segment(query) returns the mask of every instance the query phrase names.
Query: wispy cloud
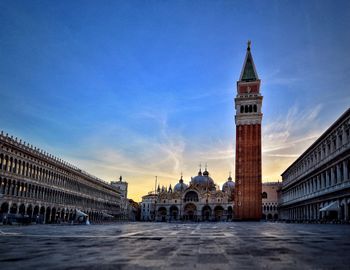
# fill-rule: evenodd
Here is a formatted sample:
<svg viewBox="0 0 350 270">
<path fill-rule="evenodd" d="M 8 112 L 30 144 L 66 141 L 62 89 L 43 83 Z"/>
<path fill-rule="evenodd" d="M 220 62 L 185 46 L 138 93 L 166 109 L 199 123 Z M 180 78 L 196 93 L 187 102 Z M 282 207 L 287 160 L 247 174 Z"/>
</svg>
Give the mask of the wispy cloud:
<svg viewBox="0 0 350 270">
<path fill-rule="evenodd" d="M 138 198 L 148 190 L 154 188 L 154 175 L 158 176 L 161 183 L 168 184 L 175 184 L 178 180 L 181 170 L 188 181 L 196 172 L 199 162 L 208 163 L 210 172 L 217 183 L 221 185 L 227 177 L 229 171 L 234 172 L 234 141 L 215 140 L 205 145 L 193 147 L 181 129 L 175 129 L 168 124 L 168 112 L 145 110 L 134 114 L 132 117 L 141 121 L 151 121 L 156 131 L 154 136 L 147 136 L 124 126 L 119 126 L 115 124 L 103 126 L 101 130 L 89 135 L 82 144 L 90 147 L 82 149 L 82 155 L 66 157 L 72 162 L 79 165 L 97 175 L 109 180 L 115 179 L 120 174 L 125 175 L 129 183 L 131 196 Z M 321 104 L 311 109 L 300 109 L 298 105 L 291 107 L 286 115 L 277 117 L 272 121 L 263 126 L 263 180 L 268 181 L 280 179 L 280 174 L 323 132 L 319 124 L 319 118 L 322 107 Z"/>
<path fill-rule="evenodd" d="M 276 85 L 280 86 L 283 85 L 287 85 L 289 86 L 302 80 L 300 77 L 295 77 L 289 76 L 291 77 L 286 77 L 286 74 L 282 74 L 281 69 L 275 69 L 271 71 L 264 74 L 264 84 L 267 85 Z"/>
<path fill-rule="evenodd" d="M 300 109 L 298 105 L 295 105 L 291 107 L 286 115 L 277 117 L 274 121 L 266 124 L 263 128 L 263 158 L 264 162 L 263 171 L 264 178 L 280 178 L 280 174 L 310 145 L 319 137 L 323 130 L 323 128 L 319 121 L 322 104 L 320 104 L 312 108 L 304 109 Z"/>
</svg>

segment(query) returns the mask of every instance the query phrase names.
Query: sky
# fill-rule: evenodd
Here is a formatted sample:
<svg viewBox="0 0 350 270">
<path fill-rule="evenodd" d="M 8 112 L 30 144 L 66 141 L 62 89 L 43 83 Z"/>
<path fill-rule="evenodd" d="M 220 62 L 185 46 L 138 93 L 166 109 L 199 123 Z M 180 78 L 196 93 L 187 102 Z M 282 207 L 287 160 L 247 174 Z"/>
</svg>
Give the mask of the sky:
<svg viewBox="0 0 350 270">
<path fill-rule="evenodd" d="M 106 181 L 117 180 L 121 174 L 129 184 L 129 197 L 137 201 L 154 188 L 155 175 L 161 185 L 177 184 L 182 171 L 186 183 L 199 172 L 199 164 L 207 164 L 210 175 L 221 187 L 231 171 L 234 178 L 234 153 L 235 145 L 234 102 L 236 87 L 245 57 L 247 40 L 252 40 L 251 50 L 258 74 L 262 82 L 261 91 L 263 97 L 263 182 L 281 180 L 281 173 L 349 107 L 350 101 L 350 1 L 169 1 L 0 1 L 0 129 L 73 164 Z"/>
</svg>

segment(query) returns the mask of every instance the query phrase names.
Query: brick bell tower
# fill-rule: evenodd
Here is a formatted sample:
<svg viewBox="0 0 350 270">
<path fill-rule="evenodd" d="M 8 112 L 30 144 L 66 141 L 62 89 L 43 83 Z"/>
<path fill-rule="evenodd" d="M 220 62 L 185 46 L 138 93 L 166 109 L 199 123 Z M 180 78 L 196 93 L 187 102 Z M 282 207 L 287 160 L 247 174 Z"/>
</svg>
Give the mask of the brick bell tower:
<svg viewBox="0 0 350 270">
<path fill-rule="evenodd" d="M 261 194 L 262 190 L 261 155 L 261 127 L 262 115 L 261 110 L 263 98 L 260 93 L 260 81 L 257 74 L 253 60 L 250 47 L 251 42 L 249 40 L 242 71 L 237 86 L 237 95 L 235 99 L 235 104 L 236 114 L 235 118 L 236 130 L 236 149 L 235 172 L 236 179 L 235 194 L 235 219 L 240 220 L 260 220 L 262 216 L 262 201 Z"/>
</svg>

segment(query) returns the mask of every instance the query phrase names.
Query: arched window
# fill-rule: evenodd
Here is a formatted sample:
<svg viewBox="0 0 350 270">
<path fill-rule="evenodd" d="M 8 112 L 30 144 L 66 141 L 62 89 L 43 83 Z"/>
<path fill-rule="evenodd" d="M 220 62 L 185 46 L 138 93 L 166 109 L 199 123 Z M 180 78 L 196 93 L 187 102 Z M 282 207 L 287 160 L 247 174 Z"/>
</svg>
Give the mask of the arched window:
<svg viewBox="0 0 350 270">
<path fill-rule="evenodd" d="M 248 113 L 249 107 L 248 109 L 248 105 L 245 105 L 245 113 Z"/>
<path fill-rule="evenodd" d="M 249 105 L 249 111 L 251 114 L 252 110 L 252 105 Z"/>
<path fill-rule="evenodd" d="M 267 199 L 267 193 L 265 192 L 262 193 L 262 198 L 265 199 Z"/>
<path fill-rule="evenodd" d="M 256 103 L 253 107 L 253 111 L 256 112 L 257 112 L 257 107 Z"/>
<path fill-rule="evenodd" d="M 198 195 L 197 193 L 193 191 L 189 191 L 185 196 L 184 202 L 185 200 L 185 202 L 190 201 L 194 201 L 194 202 L 198 201 Z"/>
<path fill-rule="evenodd" d="M 244 113 L 244 106 L 240 106 L 240 112 L 243 113 Z"/>
</svg>

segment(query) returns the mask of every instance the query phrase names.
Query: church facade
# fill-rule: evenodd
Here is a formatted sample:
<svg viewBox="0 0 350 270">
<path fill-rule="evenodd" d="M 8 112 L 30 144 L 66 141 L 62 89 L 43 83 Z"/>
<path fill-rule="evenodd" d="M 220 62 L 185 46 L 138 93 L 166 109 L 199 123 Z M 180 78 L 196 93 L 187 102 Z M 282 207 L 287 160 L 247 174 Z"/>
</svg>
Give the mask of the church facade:
<svg viewBox="0 0 350 270">
<path fill-rule="evenodd" d="M 172 188 L 158 187 L 157 193 L 158 193 L 157 199 L 155 204 L 156 214 L 155 221 L 227 221 L 231 221 L 233 218 L 233 199 L 234 183 L 231 177 L 231 175 L 220 190 L 213 180 L 210 176 L 206 168 L 203 173 L 199 171 L 197 176 L 191 178 L 189 185 L 185 184 L 182 176 L 177 184 Z"/>
</svg>

